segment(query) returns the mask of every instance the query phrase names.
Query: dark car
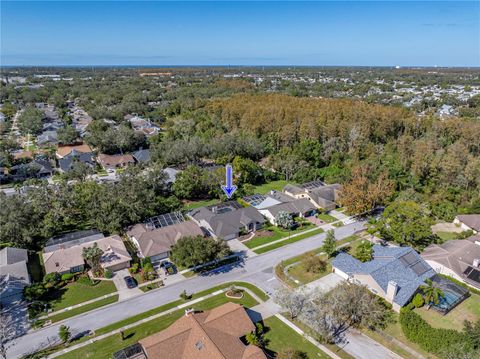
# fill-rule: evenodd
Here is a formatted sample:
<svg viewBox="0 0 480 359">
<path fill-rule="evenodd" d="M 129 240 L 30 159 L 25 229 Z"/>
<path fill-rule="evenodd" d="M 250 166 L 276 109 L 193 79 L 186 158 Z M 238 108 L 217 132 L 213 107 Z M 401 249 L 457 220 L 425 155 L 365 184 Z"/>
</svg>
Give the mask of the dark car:
<svg viewBox="0 0 480 359">
<path fill-rule="evenodd" d="M 124 280 L 128 288 L 133 288 L 137 286 L 137 284 L 134 278 L 130 276 L 126 276 L 125 275 Z"/>
<path fill-rule="evenodd" d="M 174 274 L 177 272 L 176 268 L 173 263 L 166 261 L 161 264 L 161 268 L 163 269 L 165 275 L 169 275 Z"/>
</svg>

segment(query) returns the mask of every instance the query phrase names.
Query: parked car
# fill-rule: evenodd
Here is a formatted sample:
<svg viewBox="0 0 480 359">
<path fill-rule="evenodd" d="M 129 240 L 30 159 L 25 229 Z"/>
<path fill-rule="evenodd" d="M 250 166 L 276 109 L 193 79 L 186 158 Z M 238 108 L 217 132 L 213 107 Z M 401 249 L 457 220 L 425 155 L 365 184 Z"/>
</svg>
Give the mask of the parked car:
<svg viewBox="0 0 480 359">
<path fill-rule="evenodd" d="M 127 288 L 133 288 L 137 286 L 137 284 L 134 278 L 130 276 L 126 276 L 125 275 L 124 280 L 127 286 Z"/>
</svg>

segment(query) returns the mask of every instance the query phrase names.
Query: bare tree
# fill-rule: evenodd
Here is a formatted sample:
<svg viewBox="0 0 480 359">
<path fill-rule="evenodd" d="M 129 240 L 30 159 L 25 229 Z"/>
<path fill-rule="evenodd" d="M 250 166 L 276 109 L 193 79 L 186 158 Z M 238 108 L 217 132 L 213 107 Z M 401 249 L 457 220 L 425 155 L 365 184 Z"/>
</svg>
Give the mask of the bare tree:
<svg viewBox="0 0 480 359">
<path fill-rule="evenodd" d="M 285 288 L 281 288 L 274 293 L 275 301 L 283 308 L 288 311 L 290 318 L 294 319 L 299 316 L 302 312 L 307 302 L 307 297 L 303 292 L 295 291 L 291 291 Z"/>
<path fill-rule="evenodd" d="M 7 355 L 7 350 L 14 345 L 13 339 L 16 337 L 16 332 L 15 328 L 14 321 L 10 313 L 5 311 L 1 311 L 0 320 L 0 358 L 6 359 Z"/>
</svg>

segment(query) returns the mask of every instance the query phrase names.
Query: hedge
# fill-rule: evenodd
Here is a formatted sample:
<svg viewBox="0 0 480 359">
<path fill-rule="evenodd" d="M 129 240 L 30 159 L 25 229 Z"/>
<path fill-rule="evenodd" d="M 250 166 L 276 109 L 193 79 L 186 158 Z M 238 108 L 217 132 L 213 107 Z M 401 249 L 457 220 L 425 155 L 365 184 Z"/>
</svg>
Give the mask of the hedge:
<svg viewBox="0 0 480 359">
<path fill-rule="evenodd" d="M 403 332 L 407 338 L 409 340 L 420 345 L 421 348 L 426 351 L 438 355 L 442 353 L 446 349 L 458 343 L 465 343 L 468 345 L 466 336 L 462 333 L 452 329 L 445 329 L 435 328 L 431 326 L 419 315 L 408 308 L 403 308 L 400 313 L 400 322 Z"/>
</svg>

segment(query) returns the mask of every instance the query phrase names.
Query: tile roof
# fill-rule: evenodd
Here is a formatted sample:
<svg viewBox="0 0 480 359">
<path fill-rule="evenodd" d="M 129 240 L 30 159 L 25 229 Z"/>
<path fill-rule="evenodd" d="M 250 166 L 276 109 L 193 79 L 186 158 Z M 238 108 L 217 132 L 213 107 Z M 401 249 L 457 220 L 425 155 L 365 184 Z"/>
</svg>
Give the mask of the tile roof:
<svg viewBox="0 0 480 359">
<path fill-rule="evenodd" d="M 332 265 L 342 271 L 350 275 L 359 274 L 366 274 L 371 276 L 384 291 L 386 293 L 389 280 L 397 283 L 398 290 L 393 301 L 401 306 L 408 302 L 419 286 L 423 284 L 426 279 L 434 276 L 435 272 L 419 255 L 412 247 L 390 247 L 378 245 L 374 245 L 374 254 L 372 260 L 364 263 L 345 253 L 341 253 L 334 258 Z"/>
<path fill-rule="evenodd" d="M 188 314 L 178 320 L 165 330 L 138 341 L 143 347 L 149 359 L 257 359 L 267 358 L 260 348 L 250 345 L 245 345 L 239 338 L 254 330 L 255 326 L 241 305 L 230 302 L 206 312 Z"/>
</svg>

